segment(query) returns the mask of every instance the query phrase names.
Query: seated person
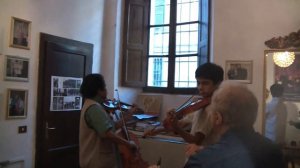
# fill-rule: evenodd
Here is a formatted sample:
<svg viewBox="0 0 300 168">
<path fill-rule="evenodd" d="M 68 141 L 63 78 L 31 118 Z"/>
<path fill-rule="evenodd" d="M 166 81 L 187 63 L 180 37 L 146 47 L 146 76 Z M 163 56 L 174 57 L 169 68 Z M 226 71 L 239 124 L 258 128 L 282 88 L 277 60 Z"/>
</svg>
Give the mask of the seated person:
<svg viewBox="0 0 300 168">
<path fill-rule="evenodd" d="M 241 84 L 229 81 L 225 81 L 220 85 L 219 89 L 215 91 L 210 104 L 207 108 L 209 119 L 212 125 L 212 132 L 217 138 L 217 143 L 203 148 L 195 154 L 191 156 L 185 166 L 185 168 L 283 168 L 283 157 L 279 147 L 266 138 L 254 131 L 253 126 L 257 116 L 258 104 L 257 100 L 253 93 L 243 85 Z"/>
</svg>

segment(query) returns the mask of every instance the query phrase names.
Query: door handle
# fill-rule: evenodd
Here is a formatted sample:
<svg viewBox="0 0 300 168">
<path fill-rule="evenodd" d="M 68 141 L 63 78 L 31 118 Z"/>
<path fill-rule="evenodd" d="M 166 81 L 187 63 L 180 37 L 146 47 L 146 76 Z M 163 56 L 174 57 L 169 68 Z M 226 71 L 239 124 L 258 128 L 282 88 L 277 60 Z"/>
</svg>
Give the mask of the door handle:
<svg viewBox="0 0 300 168">
<path fill-rule="evenodd" d="M 46 129 L 51 130 L 55 130 L 57 128 L 53 127 L 48 127 L 48 122 L 46 122 Z"/>
<path fill-rule="evenodd" d="M 47 121 L 45 127 L 46 125 L 45 129 L 46 127 L 45 132 L 45 138 L 48 139 L 48 130 L 56 130 L 56 128 L 54 127 L 50 127 L 49 128 L 48 123 Z"/>
</svg>

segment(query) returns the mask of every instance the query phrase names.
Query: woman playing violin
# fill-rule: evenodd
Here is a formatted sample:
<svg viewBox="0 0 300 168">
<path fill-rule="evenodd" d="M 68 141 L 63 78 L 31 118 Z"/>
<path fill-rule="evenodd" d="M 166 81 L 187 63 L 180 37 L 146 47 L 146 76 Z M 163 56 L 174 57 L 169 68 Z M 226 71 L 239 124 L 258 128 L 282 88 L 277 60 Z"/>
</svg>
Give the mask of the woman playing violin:
<svg viewBox="0 0 300 168">
<path fill-rule="evenodd" d="M 204 103 L 202 107 L 194 112 L 187 115 L 182 119 L 180 121 L 174 109 L 168 112 L 167 119 L 171 121 L 172 132 L 173 131 L 180 135 L 185 141 L 189 143 L 186 149 L 186 153 L 188 156 L 196 151 L 195 150 L 199 149 L 198 145 L 203 145 L 211 143 L 208 137 L 209 132 L 210 134 L 211 127 L 207 121 L 207 114 L 204 109 L 210 102 L 210 100 L 208 103 Z M 219 85 L 223 80 L 223 76 L 224 72 L 221 66 L 211 63 L 205 63 L 198 67 L 195 73 L 195 75 L 197 82 L 197 88 L 199 92 L 199 95 L 203 97 L 203 100 L 209 100 L 215 90 L 217 89 Z M 157 128 L 157 129 L 146 132 L 144 136 L 150 135 L 154 135 L 159 132 L 167 130 L 164 128 Z M 190 122 L 191 126 L 192 124 L 190 133 L 184 130 L 184 126 L 188 125 Z"/>
<path fill-rule="evenodd" d="M 80 157 L 80 168 L 117 168 L 121 167 L 121 161 L 120 154 L 118 150 L 117 145 L 123 145 L 132 150 L 138 149 L 136 145 L 133 141 L 128 141 L 121 137 L 116 134 L 115 131 L 121 124 L 116 124 L 107 113 L 105 109 L 102 104 L 106 99 L 107 94 L 105 81 L 102 75 L 98 74 L 90 74 L 85 77 L 81 86 L 80 91 L 85 100 L 81 113 L 80 122 L 80 133 L 79 137 Z M 134 108 L 129 110 L 134 112 Z"/>
</svg>

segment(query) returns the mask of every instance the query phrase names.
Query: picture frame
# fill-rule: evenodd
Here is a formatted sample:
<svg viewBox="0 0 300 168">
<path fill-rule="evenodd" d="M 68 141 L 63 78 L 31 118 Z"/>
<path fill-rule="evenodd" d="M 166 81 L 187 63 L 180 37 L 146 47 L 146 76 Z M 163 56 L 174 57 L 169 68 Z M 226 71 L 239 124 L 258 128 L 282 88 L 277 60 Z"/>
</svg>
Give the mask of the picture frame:
<svg viewBox="0 0 300 168">
<path fill-rule="evenodd" d="M 248 84 L 252 83 L 253 64 L 253 61 L 248 61 L 232 60 L 228 60 L 226 61 L 225 70 L 225 79 L 228 80 L 233 80 L 244 83 L 248 83 Z"/>
<path fill-rule="evenodd" d="M 4 80 L 11 81 L 25 81 L 23 82 L 29 81 L 29 58 L 27 58 L 16 56 L 6 55 L 5 60 L 4 76 Z"/>
<path fill-rule="evenodd" d="M 28 90 L 20 89 L 15 89 L 9 88 L 7 92 L 7 119 L 11 119 L 26 118 L 27 116 L 27 108 L 28 94 Z"/>
<path fill-rule="evenodd" d="M 11 19 L 11 23 L 10 42 L 10 47 L 25 49 L 29 50 L 30 49 L 31 25 L 31 21 L 29 21 L 22 19 L 14 17 L 12 17 Z"/>
</svg>

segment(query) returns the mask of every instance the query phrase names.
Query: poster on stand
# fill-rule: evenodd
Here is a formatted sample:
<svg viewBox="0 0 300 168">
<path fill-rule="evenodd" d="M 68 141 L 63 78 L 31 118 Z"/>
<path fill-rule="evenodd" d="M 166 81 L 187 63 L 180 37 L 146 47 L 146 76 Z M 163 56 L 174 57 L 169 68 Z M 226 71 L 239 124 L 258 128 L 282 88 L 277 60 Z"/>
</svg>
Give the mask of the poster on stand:
<svg viewBox="0 0 300 168">
<path fill-rule="evenodd" d="M 80 94 L 80 87 L 83 79 L 81 78 L 68 77 L 56 76 L 52 76 L 51 79 L 51 94 L 50 111 L 68 111 L 81 110 L 82 104 L 82 98 Z"/>
</svg>

